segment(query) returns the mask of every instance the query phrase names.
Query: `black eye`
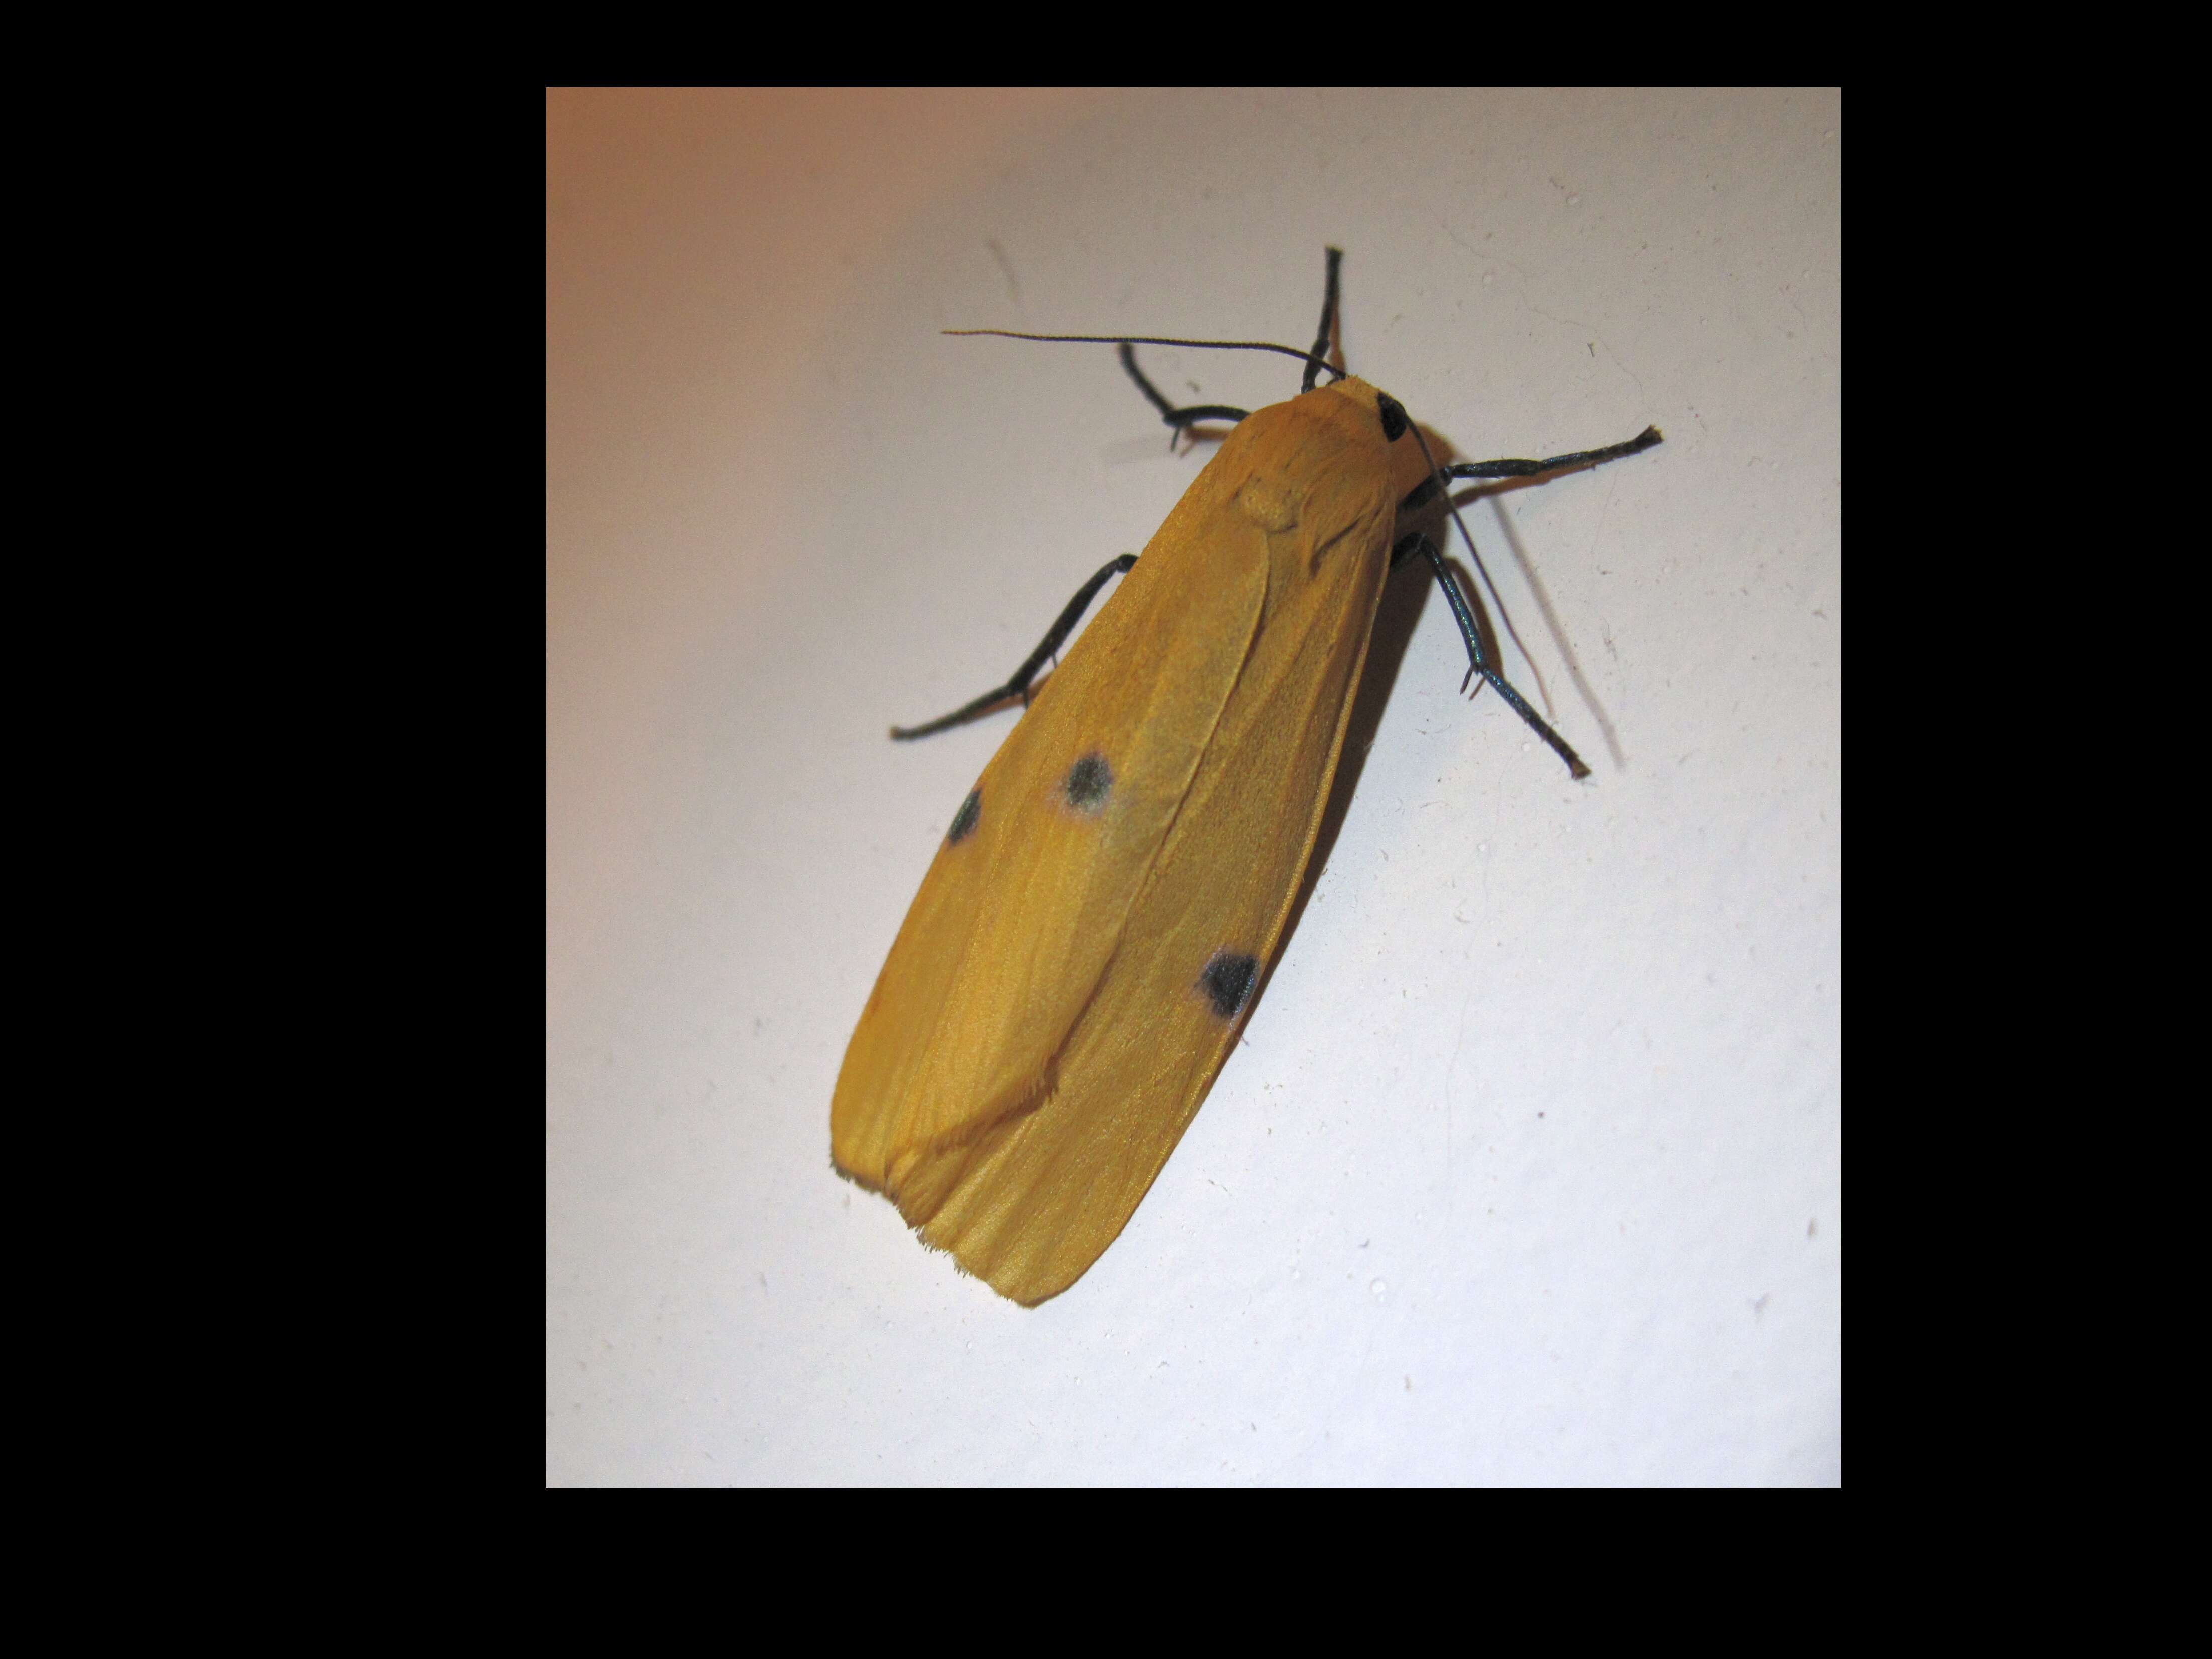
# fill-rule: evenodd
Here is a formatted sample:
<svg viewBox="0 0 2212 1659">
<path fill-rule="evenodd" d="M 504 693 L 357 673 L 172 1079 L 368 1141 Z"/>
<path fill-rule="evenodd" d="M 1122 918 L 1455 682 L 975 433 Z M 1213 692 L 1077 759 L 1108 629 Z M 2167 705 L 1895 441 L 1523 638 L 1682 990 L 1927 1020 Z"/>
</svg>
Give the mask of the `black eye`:
<svg viewBox="0 0 2212 1659">
<path fill-rule="evenodd" d="M 1111 769 L 1103 756 L 1095 752 L 1083 757 L 1071 769 L 1061 787 L 1067 804 L 1079 812 L 1094 815 L 1102 809 L 1111 790 L 1113 780 Z"/>
<path fill-rule="evenodd" d="M 1394 442 L 1405 433 L 1410 422 L 1403 406 L 1388 394 L 1377 392 L 1377 409 L 1387 442 Z"/>
<path fill-rule="evenodd" d="M 980 817 L 980 787 L 970 792 L 963 800 L 957 811 L 946 835 L 946 844 L 957 844 L 974 830 Z"/>
<path fill-rule="evenodd" d="M 1215 1016 L 1225 1021 L 1233 1018 L 1244 1006 L 1256 978 L 1257 959 L 1252 956 L 1223 950 L 1214 953 L 1199 978 L 1198 986 L 1207 995 Z"/>
</svg>

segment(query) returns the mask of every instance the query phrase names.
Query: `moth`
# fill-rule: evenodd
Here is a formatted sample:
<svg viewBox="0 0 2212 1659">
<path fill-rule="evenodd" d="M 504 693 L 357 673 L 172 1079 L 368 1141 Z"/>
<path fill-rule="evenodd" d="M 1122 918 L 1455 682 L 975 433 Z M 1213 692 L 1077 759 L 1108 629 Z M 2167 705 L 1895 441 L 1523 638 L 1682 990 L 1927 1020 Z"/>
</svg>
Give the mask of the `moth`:
<svg viewBox="0 0 2212 1659">
<path fill-rule="evenodd" d="M 1075 336 L 1017 336 L 1117 343 L 1125 368 L 1175 430 L 1230 420 L 1235 425 L 1141 555 L 1117 557 L 1090 579 L 1010 680 L 940 720 L 892 734 L 919 738 L 1018 699 L 1027 709 L 957 808 L 869 997 L 844 1057 L 830 1111 L 835 1167 L 890 1199 L 922 1237 L 1014 1302 L 1034 1305 L 1068 1288 L 1118 1236 L 1202 1103 L 1231 1047 L 1280 937 L 1321 825 L 1386 578 L 1400 564 L 1421 558 L 1439 581 L 1468 647 L 1471 665 L 1581 779 L 1589 769 L 1492 663 L 1465 599 L 1435 544 L 1402 524 L 1461 479 L 1526 477 L 1631 456 L 1661 441 L 1656 427 L 1623 444 L 1547 459 L 1437 465 L 1402 406 L 1385 392 L 1328 368 L 1341 254 L 1330 249 L 1321 331 L 1310 352 L 1271 344 Z M 1176 408 L 1136 368 L 1134 345 L 1244 345 L 1304 360 L 1301 395 L 1254 413 L 1218 404 Z M 1099 591 L 1117 573 L 1123 580 L 1054 671 L 1033 685 Z"/>
</svg>

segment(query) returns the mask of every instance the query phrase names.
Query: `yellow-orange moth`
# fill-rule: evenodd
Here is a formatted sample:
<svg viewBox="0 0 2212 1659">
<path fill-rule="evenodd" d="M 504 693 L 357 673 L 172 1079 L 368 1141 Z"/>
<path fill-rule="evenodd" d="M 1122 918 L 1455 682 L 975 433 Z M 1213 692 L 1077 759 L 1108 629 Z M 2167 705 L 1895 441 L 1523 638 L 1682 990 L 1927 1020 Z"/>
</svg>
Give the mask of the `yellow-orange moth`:
<svg viewBox="0 0 2212 1659">
<path fill-rule="evenodd" d="M 1081 591 L 1011 681 L 939 721 L 893 736 L 919 736 L 1018 698 L 1030 705 L 957 809 L 885 962 L 847 1050 L 832 1101 L 832 1154 L 839 1170 L 890 1197 L 923 1238 L 1013 1301 L 1031 1305 L 1066 1290 L 1119 1235 L 1209 1091 L 1276 948 L 1320 826 L 1387 574 L 1419 553 L 1443 586 L 1473 665 L 1582 778 L 1588 769 L 1489 663 L 1465 601 L 1433 542 L 1396 526 L 1458 477 L 1522 477 L 1616 458 L 1660 441 L 1656 427 L 1623 445 L 1547 459 L 1437 465 L 1397 401 L 1353 377 L 1316 387 L 1334 329 L 1339 254 L 1331 249 L 1321 333 L 1311 352 L 1265 346 L 1308 362 L 1302 395 L 1253 413 L 1216 406 L 1176 410 L 1135 369 L 1134 343 L 1222 344 L 1119 339 L 1125 365 L 1172 428 L 1231 418 L 1237 422 L 1139 557 L 1114 560 Z M 1030 701 L 1029 685 L 1108 577 L 1127 576 Z"/>
</svg>

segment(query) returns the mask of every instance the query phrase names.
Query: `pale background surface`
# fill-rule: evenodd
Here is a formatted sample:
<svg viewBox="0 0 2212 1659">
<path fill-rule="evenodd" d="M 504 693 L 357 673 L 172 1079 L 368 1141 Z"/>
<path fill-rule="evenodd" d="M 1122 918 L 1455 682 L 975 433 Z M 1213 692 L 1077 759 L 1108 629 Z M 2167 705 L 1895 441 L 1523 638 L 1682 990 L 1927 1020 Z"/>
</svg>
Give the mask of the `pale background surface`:
<svg viewBox="0 0 2212 1659">
<path fill-rule="evenodd" d="M 551 94 L 547 129 L 547 1478 L 550 1482 L 1839 1482 L 1840 1474 L 1840 96 L 1832 93 Z M 1505 665 L 1596 769 L 1579 787 L 1492 696 L 1456 698 L 1464 657 L 1439 594 L 1411 573 L 1393 581 L 1362 702 L 1372 738 L 1316 893 L 1211 1097 L 1121 1239 L 1070 1292 L 1035 1311 L 1005 1304 L 828 1167 L 828 1106 L 845 1041 L 949 817 L 1012 719 L 893 746 L 885 726 L 936 714 L 1004 677 L 1091 570 L 1145 542 L 1206 457 L 1177 455 L 1106 349 L 942 338 L 946 325 L 1310 339 L 1327 243 L 1344 246 L 1346 358 L 1464 456 L 1537 455 L 1665 430 L 1653 453 L 1476 505 L 1467 516 L 1530 655 Z M 1175 395 L 1258 406 L 1295 391 L 1297 366 L 1256 356 L 1148 353 Z"/>
</svg>

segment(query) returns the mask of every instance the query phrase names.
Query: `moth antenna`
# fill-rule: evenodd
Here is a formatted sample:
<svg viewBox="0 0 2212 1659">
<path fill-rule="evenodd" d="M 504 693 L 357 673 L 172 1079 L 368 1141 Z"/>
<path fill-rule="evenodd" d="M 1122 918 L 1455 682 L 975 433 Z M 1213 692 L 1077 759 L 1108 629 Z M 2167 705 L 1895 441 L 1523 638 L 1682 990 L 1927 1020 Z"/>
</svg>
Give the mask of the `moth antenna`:
<svg viewBox="0 0 2212 1659">
<path fill-rule="evenodd" d="M 945 335 L 959 337 L 988 336 L 1048 343 L 1109 343 L 1124 346 L 1147 344 L 1204 349 L 1266 351 L 1290 356 L 1306 363 L 1312 372 L 1325 368 L 1340 379 L 1345 378 L 1343 373 L 1310 352 L 1274 343 L 1250 341 L 1228 341 L 1160 337 L 1101 336 L 1036 333 L 997 329 L 948 329 L 940 331 Z"/>
</svg>

